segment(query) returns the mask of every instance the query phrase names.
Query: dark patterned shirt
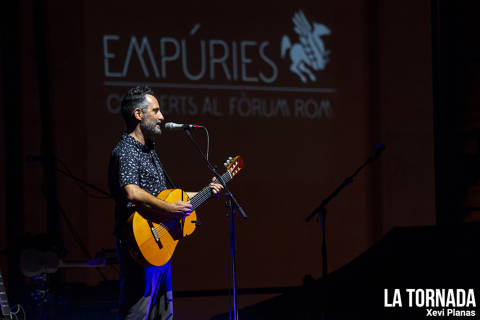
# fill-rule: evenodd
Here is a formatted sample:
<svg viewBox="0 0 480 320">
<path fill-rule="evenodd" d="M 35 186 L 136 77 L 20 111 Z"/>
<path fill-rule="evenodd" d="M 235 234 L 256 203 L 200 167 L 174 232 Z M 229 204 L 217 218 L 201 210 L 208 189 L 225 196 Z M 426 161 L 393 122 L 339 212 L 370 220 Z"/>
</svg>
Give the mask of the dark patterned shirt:
<svg viewBox="0 0 480 320">
<path fill-rule="evenodd" d="M 124 133 L 120 141 L 113 150 L 111 155 L 109 167 L 109 180 L 110 190 L 116 202 L 115 213 L 115 234 L 118 236 L 121 227 L 132 212 L 131 207 L 132 203 L 128 200 L 124 187 L 129 184 L 134 184 L 153 195 L 157 196 L 162 190 L 167 189 L 163 167 L 155 151 L 154 142 L 149 142 L 144 145 L 128 134 Z"/>
</svg>

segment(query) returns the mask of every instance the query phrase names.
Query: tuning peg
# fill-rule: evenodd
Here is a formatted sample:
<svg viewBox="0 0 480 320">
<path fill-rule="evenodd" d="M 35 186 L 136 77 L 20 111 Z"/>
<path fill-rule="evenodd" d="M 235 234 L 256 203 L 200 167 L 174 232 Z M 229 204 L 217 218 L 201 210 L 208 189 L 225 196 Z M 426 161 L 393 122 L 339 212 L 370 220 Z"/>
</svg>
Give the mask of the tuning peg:
<svg viewBox="0 0 480 320">
<path fill-rule="evenodd" d="M 225 168 L 226 167 L 232 163 L 233 159 L 232 157 L 229 157 L 224 164 Z"/>
</svg>

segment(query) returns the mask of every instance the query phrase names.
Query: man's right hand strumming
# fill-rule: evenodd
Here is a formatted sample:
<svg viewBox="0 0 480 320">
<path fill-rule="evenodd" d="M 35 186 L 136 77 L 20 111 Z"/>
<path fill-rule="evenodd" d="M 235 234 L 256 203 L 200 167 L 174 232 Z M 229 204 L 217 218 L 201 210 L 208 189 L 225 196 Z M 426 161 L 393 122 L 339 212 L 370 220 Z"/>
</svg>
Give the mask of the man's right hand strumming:
<svg viewBox="0 0 480 320">
<path fill-rule="evenodd" d="M 169 204 L 168 212 L 174 215 L 178 215 L 182 218 L 186 216 L 189 216 L 193 209 L 191 203 L 182 201 L 179 201 L 181 200 L 170 203 Z"/>
</svg>

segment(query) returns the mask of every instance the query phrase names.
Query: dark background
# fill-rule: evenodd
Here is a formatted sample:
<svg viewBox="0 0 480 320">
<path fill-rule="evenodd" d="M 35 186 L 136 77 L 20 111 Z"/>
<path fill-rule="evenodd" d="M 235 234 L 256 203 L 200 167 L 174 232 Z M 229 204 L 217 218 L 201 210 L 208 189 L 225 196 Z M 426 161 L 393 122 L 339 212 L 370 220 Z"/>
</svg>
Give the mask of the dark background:
<svg viewBox="0 0 480 320">
<path fill-rule="evenodd" d="M 128 88 L 107 86 L 104 71 L 103 34 L 120 34 L 119 47 L 110 47 L 122 58 L 130 36 L 147 36 L 155 53 L 159 53 L 158 42 L 161 37 L 186 38 L 193 25 L 200 22 L 199 39 L 270 41 L 268 55 L 278 57 L 280 40 L 285 33 L 296 42 L 291 16 L 302 9 L 309 20 L 328 25 L 333 34 L 324 38 L 331 59 L 324 70 L 317 72 L 318 83 L 304 84 L 288 71 L 289 61 L 278 58 L 279 78 L 272 86 L 287 86 L 336 88 L 335 93 L 259 92 L 246 90 L 156 89 L 159 95 L 188 95 L 198 99 L 216 95 L 223 110 L 228 110 L 228 98 L 241 96 L 269 99 L 325 99 L 331 102 L 332 116 L 315 119 L 250 116 L 252 117 L 169 114 L 167 120 L 207 125 L 212 139 L 211 160 L 220 165 L 229 155 L 242 154 L 247 168 L 230 185 L 249 215 L 249 220 L 238 222 L 239 286 L 245 288 L 300 286 L 304 276 L 321 277 L 321 226 L 313 222 L 306 224 L 303 219 L 374 151 L 378 142 L 387 145 L 382 157 L 359 174 L 354 183 L 329 204 L 327 222 L 328 262 L 329 272 L 343 267 L 383 237 L 392 227 L 429 226 L 439 225 L 447 228 L 478 220 L 480 196 L 478 187 L 479 123 L 477 84 L 480 78 L 476 9 L 474 1 L 418 1 L 390 2 L 368 0 L 326 2 L 306 1 L 292 3 L 248 2 L 233 5 L 211 2 L 166 4 L 154 2 L 32 1 L 8 2 L 2 10 L 1 95 L 2 108 L 0 141 L 4 156 L 0 158 L 1 188 L 0 248 L 5 249 L 0 261 L 13 300 L 24 292 L 23 284 L 29 282 L 19 273 L 18 256 L 25 235 L 49 234 L 64 250 L 64 261 L 86 261 L 103 248 L 114 248 L 112 233 L 113 202 L 78 184 L 56 170 L 70 170 L 73 175 L 106 190 L 106 171 L 110 152 L 124 128 L 120 115 L 109 112 L 105 101 L 110 94 L 121 94 Z M 228 226 L 221 199 L 197 210 L 203 224 L 191 238 L 181 243 L 173 258 L 174 291 L 179 292 L 227 288 Z M 211 176 L 188 141 L 179 133 L 166 133 L 159 139 L 157 152 L 177 184 L 192 192 L 206 184 Z M 79 284 L 93 286 L 118 279 L 114 267 L 99 269 L 63 268 L 51 278 L 54 286 Z M 176 314 L 183 319 L 193 309 L 198 320 L 227 310 L 226 296 L 176 298 Z M 125 81 L 189 83 L 173 70 L 169 79 L 145 78 L 138 60 L 133 60 Z M 242 307 L 273 296 L 269 294 L 241 295 L 239 302 Z M 220 78 L 199 83 L 249 85 Z M 203 142 L 201 133 L 195 136 Z"/>
</svg>

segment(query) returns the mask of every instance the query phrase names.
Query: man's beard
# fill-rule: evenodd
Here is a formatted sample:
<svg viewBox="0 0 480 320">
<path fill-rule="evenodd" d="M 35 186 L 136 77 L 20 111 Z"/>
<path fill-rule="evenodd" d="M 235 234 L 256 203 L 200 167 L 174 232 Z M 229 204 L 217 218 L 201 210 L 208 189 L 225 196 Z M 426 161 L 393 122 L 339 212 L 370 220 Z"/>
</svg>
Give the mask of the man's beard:
<svg viewBox="0 0 480 320">
<path fill-rule="evenodd" d="M 146 118 L 140 123 L 140 127 L 141 129 L 143 134 L 151 137 L 157 135 L 161 135 L 162 131 L 160 127 L 156 125 L 160 123 L 160 122 L 154 119 L 150 118 Z"/>
</svg>

